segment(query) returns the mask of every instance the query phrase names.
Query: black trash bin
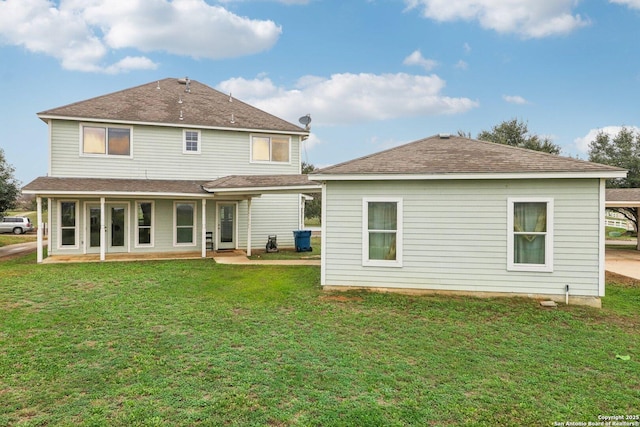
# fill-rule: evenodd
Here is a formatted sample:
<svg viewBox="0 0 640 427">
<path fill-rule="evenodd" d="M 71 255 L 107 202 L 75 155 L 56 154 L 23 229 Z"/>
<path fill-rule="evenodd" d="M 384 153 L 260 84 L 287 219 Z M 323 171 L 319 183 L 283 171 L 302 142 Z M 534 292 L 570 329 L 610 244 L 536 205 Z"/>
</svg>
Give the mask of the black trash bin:
<svg viewBox="0 0 640 427">
<path fill-rule="evenodd" d="M 311 230 L 293 230 L 296 251 L 301 252 L 312 251 L 311 242 L 310 240 L 311 236 Z"/>
</svg>

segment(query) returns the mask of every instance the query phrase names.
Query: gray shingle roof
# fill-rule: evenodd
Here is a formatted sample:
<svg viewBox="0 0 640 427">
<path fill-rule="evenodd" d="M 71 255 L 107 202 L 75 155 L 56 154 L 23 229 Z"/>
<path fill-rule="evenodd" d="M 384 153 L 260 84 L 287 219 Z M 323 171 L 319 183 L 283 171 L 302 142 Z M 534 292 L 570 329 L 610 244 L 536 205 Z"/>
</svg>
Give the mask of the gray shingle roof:
<svg viewBox="0 0 640 427">
<path fill-rule="evenodd" d="M 46 177 L 39 177 L 22 188 L 25 193 L 48 194 L 93 194 L 97 193 L 114 195 L 123 194 L 137 194 L 185 196 L 205 196 L 211 193 L 237 190 L 237 192 L 250 191 L 252 194 L 271 191 L 286 191 L 290 190 L 309 191 L 320 189 L 320 183 L 308 180 L 307 175 L 274 175 L 242 176 L 236 175 L 221 178 L 211 181 L 173 180 L 121 179 Z"/>
<path fill-rule="evenodd" d="M 275 189 L 289 187 L 309 187 L 309 189 L 319 188 L 320 183 L 309 180 L 307 175 L 253 175 L 249 176 L 243 175 L 232 175 L 208 182 L 203 186 L 208 190 L 213 192 L 223 190 L 246 189 L 255 188 L 271 188 Z"/>
<path fill-rule="evenodd" d="M 102 193 L 106 194 L 133 193 L 163 194 L 206 195 L 207 193 L 201 186 L 207 181 L 175 180 L 158 180 L 124 179 L 84 178 L 39 177 L 23 187 L 23 191 L 30 193 L 64 194 L 73 193 Z"/>
<path fill-rule="evenodd" d="M 606 189 L 606 202 L 633 202 L 640 203 L 640 188 L 617 188 L 613 189 Z"/>
<path fill-rule="evenodd" d="M 148 123 L 186 127 L 191 126 L 233 129 L 272 131 L 307 134 L 304 129 L 281 119 L 214 89 L 195 80 L 190 80 L 190 92 L 186 92 L 186 86 L 173 77 L 161 80 L 60 107 L 51 109 L 37 113 L 40 118 L 55 117 L 81 119 L 91 119 L 109 122 Z M 182 120 L 179 119 L 182 110 Z"/>
<path fill-rule="evenodd" d="M 623 172 L 623 169 L 560 156 L 493 143 L 454 136 L 444 138 L 437 135 L 319 170 L 314 173 L 326 176 L 335 175 L 382 175 L 387 174 L 410 175 L 472 174 L 497 174 L 587 172 L 604 173 Z"/>
</svg>

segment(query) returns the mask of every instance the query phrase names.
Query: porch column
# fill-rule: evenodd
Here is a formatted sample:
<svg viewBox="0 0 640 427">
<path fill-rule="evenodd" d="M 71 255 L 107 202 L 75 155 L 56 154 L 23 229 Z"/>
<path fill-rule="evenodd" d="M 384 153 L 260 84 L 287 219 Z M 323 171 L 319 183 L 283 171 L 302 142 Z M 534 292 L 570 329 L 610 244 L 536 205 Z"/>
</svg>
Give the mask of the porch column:
<svg viewBox="0 0 640 427">
<path fill-rule="evenodd" d="M 105 198 L 101 196 L 100 201 L 100 261 L 105 261 L 106 257 L 105 256 L 106 235 L 107 229 L 106 231 L 105 216 Z"/>
<path fill-rule="evenodd" d="M 247 256 L 251 256 L 251 251 L 252 243 L 251 239 L 252 231 L 252 199 L 250 196 L 247 201 L 248 203 L 247 227 Z"/>
<path fill-rule="evenodd" d="M 202 258 L 206 258 L 206 252 L 207 248 L 206 239 L 206 231 L 207 227 L 206 222 L 206 199 L 202 198 L 202 219 L 201 242 L 201 256 Z"/>
<path fill-rule="evenodd" d="M 42 210 L 42 198 L 38 195 L 36 199 L 37 203 L 37 263 L 43 263 L 43 231 Z"/>
</svg>

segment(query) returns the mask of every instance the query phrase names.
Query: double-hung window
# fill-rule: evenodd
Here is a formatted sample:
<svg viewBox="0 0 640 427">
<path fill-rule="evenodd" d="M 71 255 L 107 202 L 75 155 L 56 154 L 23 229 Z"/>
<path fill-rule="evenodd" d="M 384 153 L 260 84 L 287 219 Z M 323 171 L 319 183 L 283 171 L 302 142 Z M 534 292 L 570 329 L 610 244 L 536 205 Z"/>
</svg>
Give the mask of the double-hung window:
<svg viewBox="0 0 640 427">
<path fill-rule="evenodd" d="M 153 229 L 154 207 L 154 203 L 151 202 L 140 201 L 136 203 L 136 213 L 137 217 L 136 226 L 136 246 L 153 246 Z"/>
<path fill-rule="evenodd" d="M 59 203 L 60 229 L 60 247 L 65 248 L 78 247 L 77 232 L 77 201 L 62 201 Z"/>
<path fill-rule="evenodd" d="M 195 130 L 183 130 L 183 153 L 188 154 L 199 154 L 201 151 L 200 132 Z"/>
<path fill-rule="evenodd" d="M 508 203 L 508 243 L 507 266 L 508 270 L 553 272 L 553 198 L 509 198 Z"/>
<path fill-rule="evenodd" d="M 174 241 L 175 245 L 195 245 L 195 224 L 196 220 L 195 215 L 195 202 L 175 202 L 174 205 Z"/>
<path fill-rule="evenodd" d="M 81 153 L 87 155 L 127 156 L 131 156 L 131 128 L 127 127 L 111 127 L 91 125 L 82 125 L 82 142 Z"/>
<path fill-rule="evenodd" d="M 363 198 L 363 221 L 363 266 L 372 266 L 402 267 L 402 247 L 403 234 L 402 230 L 403 212 L 402 199 L 394 198 Z"/>
<path fill-rule="evenodd" d="M 251 162 L 263 162 L 286 163 L 290 162 L 290 138 L 285 136 L 276 136 L 254 135 L 251 138 Z"/>
</svg>

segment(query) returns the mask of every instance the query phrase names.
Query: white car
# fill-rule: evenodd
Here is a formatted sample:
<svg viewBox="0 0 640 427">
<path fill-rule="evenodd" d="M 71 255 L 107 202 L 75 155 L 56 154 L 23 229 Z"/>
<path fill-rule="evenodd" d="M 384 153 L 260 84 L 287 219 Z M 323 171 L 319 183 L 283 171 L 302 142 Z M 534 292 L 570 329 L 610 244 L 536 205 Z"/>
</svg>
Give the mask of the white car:
<svg viewBox="0 0 640 427">
<path fill-rule="evenodd" d="M 33 226 L 28 217 L 9 216 L 7 217 L 3 217 L 0 223 L 0 233 L 6 233 L 11 232 L 15 234 L 23 234 L 34 229 Z"/>
</svg>

